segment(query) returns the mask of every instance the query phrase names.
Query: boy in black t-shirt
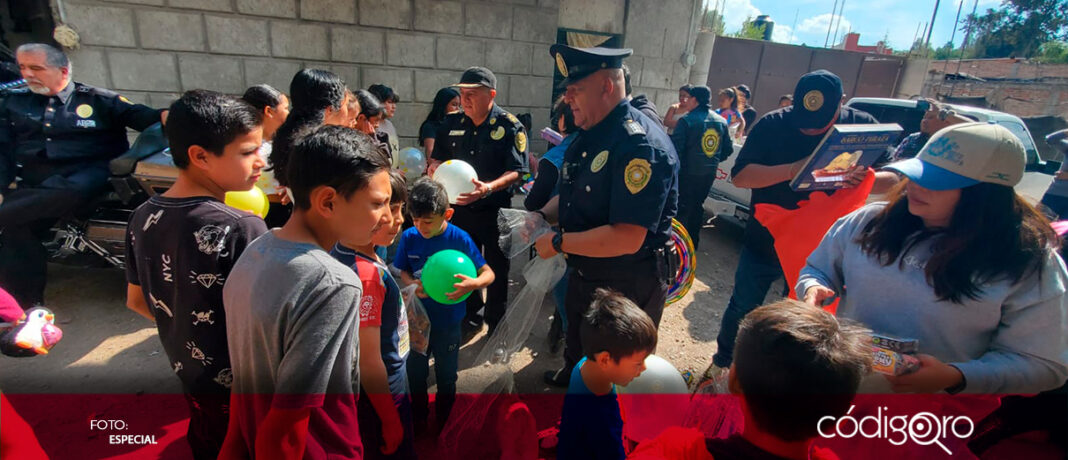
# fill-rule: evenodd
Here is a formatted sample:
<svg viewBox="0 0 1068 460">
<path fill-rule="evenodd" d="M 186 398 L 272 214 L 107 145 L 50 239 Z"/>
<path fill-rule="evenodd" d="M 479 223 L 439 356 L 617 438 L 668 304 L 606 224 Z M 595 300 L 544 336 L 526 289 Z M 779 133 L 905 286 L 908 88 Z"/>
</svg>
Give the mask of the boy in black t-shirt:
<svg viewBox="0 0 1068 460">
<path fill-rule="evenodd" d="M 165 129 L 174 163 L 180 170 L 175 184 L 164 194 L 153 197 L 134 212 L 129 223 L 126 243 L 127 307 L 156 322 L 160 338 L 175 373 L 181 380 L 191 414 L 187 437 L 195 459 L 213 459 L 217 457 L 227 431 L 229 395 L 232 378 L 222 297 L 223 285 L 233 265 L 248 244 L 267 230 L 262 218 L 224 205 L 225 192 L 249 190 L 259 177 L 264 164 L 257 152 L 262 142 L 262 116 L 253 106 L 237 98 L 205 90 L 194 90 L 186 93 L 172 105 Z"/>
</svg>

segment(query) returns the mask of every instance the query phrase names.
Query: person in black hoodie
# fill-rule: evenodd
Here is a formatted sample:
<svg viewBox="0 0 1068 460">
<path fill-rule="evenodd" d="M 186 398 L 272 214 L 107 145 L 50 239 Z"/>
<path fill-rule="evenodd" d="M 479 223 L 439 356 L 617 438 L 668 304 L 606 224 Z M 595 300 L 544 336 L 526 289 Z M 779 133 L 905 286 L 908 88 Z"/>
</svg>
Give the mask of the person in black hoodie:
<svg viewBox="0 0 1068 460">
<path fill-rule="evenodd" d="M 631 83 L 631 75 L 628 67 L 625 64 L 622 68 L 624 73 L 625 85 L 625 91 L 631 106 L 637 109 L 652 120 L 666 132 L 666 128 L 663 123 L 662 117 L 660 116 L 654 103 L 648 99 L 646 95 L 642 94 L 635 96 L 633 94 L 633 89 Z"/>
</svg>

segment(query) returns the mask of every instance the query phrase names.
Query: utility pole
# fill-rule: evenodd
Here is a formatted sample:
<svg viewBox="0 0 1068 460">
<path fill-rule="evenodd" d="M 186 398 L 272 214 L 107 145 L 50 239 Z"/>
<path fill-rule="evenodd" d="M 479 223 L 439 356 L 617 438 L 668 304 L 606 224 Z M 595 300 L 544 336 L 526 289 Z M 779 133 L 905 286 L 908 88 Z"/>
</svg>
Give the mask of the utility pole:
<svg viewBox="0 0 1068 460">
<path fill-rule="evenodd" d="M 844 13 L 845 0 L 841 0 L 841 5 L 837 19 L 831 45 L 832 47 L 836 45 L 840 24 Z"/>
<path fill-rule="evenodd" d="M 830 33 L 833 25 L 835 12 L 837 9 L 838 4 L 838 0 L 834 0 L 834 5 L 833 3 L 831 15 L 829 19 L 828 30 L 825 39 L 825 43 L 824 47 L 827 48 L 828 44 L 828 40 L 830 39 Z"/>
<path fill-rule="evenodd" d="M 925 58 L 929 57 L 928 51 L 930 48 L 930 42 L 933 29 L 938 10 L 940 4 L 940 0 L 936 0 L 935 6 L 933 11 L 931 20 L 930 25 L 927 30 L 927 34 L 925 42 Z"/>
</svg>

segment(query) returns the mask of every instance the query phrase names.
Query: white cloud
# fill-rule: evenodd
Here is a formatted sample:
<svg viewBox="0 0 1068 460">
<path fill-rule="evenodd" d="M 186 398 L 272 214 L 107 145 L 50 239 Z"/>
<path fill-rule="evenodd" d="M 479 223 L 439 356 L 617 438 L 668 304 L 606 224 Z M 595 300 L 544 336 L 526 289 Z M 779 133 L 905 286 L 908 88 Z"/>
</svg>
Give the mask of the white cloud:
<svg viewBox="0 0 1068 460">
<path fill-rule="evenodd" d="M 833 15 L 829 13 L 825 13 L 816 16 L 804 19 L 797 27 L 797 31 L 803 33 L 815 33 L 822 32 L 825 34 L 831 24 L 833 19 L 838 24 L 839 36 L 843 35 L 845 31 L 852 29 L 852 23 L 847 19 L 838 15 Z"/>
<path fill-rule="evenodd" d="M 762 14 L 760 10 L 751 4 L 751 0 L 726 0 L 722 9 L 725 25 L 725 32 L 728 34 L 733 33 L 741 29 L 746 19 L 753 19 Z M 708 0 L 708 9 L 715 9 L 721 0 Z"/>
<path fill-rule="evenodd" d="M 790 27 L 782 24 L 775 24 L 772 33 L 772 41 L 782 43 L 791 43 L 797 39 L 793 36 L 792 31 Z"/>
</svg>

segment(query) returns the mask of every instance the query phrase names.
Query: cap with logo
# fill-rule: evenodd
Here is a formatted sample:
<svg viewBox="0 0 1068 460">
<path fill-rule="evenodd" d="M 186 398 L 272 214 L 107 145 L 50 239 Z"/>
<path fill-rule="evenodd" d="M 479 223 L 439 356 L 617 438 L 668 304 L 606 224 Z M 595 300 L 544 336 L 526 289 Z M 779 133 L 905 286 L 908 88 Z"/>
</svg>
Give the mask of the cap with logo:
<svg viewBox="0 0 1068 460">
<path fill-rule="evenodd" d="M 826 70 L 821 69 L 803 75 L 799 80 L 795 88 L 790 116 L 793 126 L 799 129 L 820 129 L 830 125 L 837 113 L 843 94 L 841 79 L 836 75 Z"/>
<path fill-rule="evenodd" d="M 496 88 L 497 79 L 493 73 L 487 68 L 477 66 L 468 68 L 462 75 L 459 83 L 452 85 L 453 86 L 463 88 L 471 88 L 484 87 L 492 89 Z"/>
<path fill-rule="evenodd" d="M 555 60 L 557 69 L 564 78 L 559 86 L 563 87 L 577 82 L 599 70 L 623 68 L 623 60 L 634 52 L 630 49 L 622 49 L 598 47 L 588 48 L 579 48 L 561 44 L 551 45 L 549 52 Z"/>
<path fill-rule="evenodd" d="M 992 123 L 964 123 L 949 126 L 940 130 L 933 135 L 915 158 L 890 164 L 885 167 L 900 173 L 922 187 L 935 191 L 959 189 L 985 182 L 1012 187 L 1019 183 L 1023 176 L 1026 160 L 1025 150 L 1020 140 L 1005 127 Z"/>
</svg>

